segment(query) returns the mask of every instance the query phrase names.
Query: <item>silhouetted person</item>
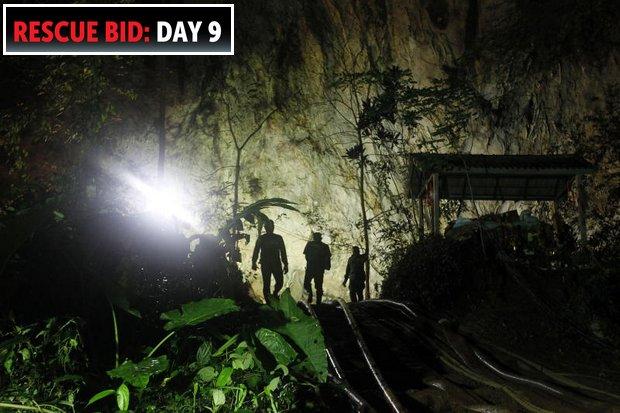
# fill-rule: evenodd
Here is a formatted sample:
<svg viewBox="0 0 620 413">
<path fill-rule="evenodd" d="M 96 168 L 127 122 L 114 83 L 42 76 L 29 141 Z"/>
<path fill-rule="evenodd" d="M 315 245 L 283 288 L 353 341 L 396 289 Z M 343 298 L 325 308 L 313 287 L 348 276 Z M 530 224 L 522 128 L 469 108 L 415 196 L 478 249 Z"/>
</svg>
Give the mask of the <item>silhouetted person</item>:
<svg viewBox="0 0 620 413">
<path fill-rule="evenodd" d="M 257 260 L 260 254 L 261 271 L 263 280 L 263 295 L 266 302 L 271 294 L 270 290 L 271 282 L 271 275 L 275 280 L 275 285 L 273 294 L 277 296 L 283 285 L 283 274 L 288 273 L 288 262 L 284 243 L 283 239 L 280 235 L 274 234 L 274 222 L 270 220 L 265 223 L 266 233 L 259 236 L 256 242 L 252 259 L 252 269 L 257 270 Z"/>
<path fill-rule="evenodd" d="M 304 287 L 308 294 L 308 302 L 311 303 L 313 298 L 311 283 L 313 279 L 316 292 L 317 304 L 321 304 L 323 292 L 323 279 L 325 270 L 331 269 L 331 253 L 329 248 L 326 244 L 322 242 L 322 235 L 319 233 L 313 233 L 313 239 L 306 244 L 303 252 L 306 258 L 306 269 L 304 281 Z"/>
<path fill-rule="evenodd" d="M 367 254 L 360 254 L 360 249 L 356 245 L 352 249 L 352 254 L 349 258 L 347 264 L 346 271 L 343 283 L 343 287 L 349 281 L 350 302 L 355 302 L 363 300 L 363 293 L 365 285 L 365 275 L 364 264 L 368 257 Z"/>
</svg>

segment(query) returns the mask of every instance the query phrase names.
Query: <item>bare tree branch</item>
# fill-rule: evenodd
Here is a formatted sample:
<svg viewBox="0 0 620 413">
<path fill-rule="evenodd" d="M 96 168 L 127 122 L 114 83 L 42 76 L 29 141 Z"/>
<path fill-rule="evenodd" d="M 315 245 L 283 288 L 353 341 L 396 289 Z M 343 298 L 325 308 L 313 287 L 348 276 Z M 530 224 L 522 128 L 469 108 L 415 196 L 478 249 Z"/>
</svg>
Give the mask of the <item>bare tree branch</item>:
<svg viewBox="0 0 620 413">
<path fill-rule="evenodd" d="M 240 149 L 243 149 L 253 136 L 261 130 L 265 122 L 269 120 L 269 118 L 279 109 L 275 108 L 271 110 L 271 111 L 259 124 L 255 129 L 255 130 L 250 133 L 246 138 L 243 143 L 240 147 Z"/>
</svg>

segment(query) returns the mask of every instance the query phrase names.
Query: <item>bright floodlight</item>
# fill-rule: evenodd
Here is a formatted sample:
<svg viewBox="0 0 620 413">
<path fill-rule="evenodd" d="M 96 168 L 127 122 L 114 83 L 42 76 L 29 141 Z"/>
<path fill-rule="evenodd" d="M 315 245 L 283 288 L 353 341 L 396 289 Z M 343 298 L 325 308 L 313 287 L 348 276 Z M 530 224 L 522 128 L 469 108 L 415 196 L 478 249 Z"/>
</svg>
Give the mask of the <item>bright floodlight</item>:
<svg viewBox="0 0 620 413">
<path fill-rule="evenodd" d="M 171 188 L 162 187 L 158 189 L 147 186 L 143 192 L 147 199 L 147 210 L 158 214 L 165 217 L 173 217 L 182 221 L 193 226 L 193 217 L 186 209 L 182 207 L 178 192 Z"/>
<path fill-rule="evenodd" d="M 190 211 L 183 207 L 183 203 L 179 191 L 171 184 L 162 184 L 157 187 L 152 186 L 128 172 L 118 167 L 102 162 L 104 169 L 132 188 L 138 191 L 141 199 L 138 202 L 139 208 L 156 214 L 165 218 L 174 218 L 181 222 L 190 226 L 195 231 L 199 224 Z"/>
</svg>

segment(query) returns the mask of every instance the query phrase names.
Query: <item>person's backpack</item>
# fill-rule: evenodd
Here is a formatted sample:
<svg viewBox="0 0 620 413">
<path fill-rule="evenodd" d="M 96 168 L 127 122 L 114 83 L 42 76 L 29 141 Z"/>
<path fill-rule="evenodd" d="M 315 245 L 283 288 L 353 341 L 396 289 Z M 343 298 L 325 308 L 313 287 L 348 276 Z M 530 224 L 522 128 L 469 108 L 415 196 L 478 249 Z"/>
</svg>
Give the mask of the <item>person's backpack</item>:
<svg viewBox="0 0 620 413">
<path fill-rule="evenodd" d="M 323 266 L 325 270 L 330 270 L 331 268 L 331 254 L 327 245 L 323 244 L 322 247 L 324 251 L 323 252 L 324 261 L 325 261 Z"/>
</svg>

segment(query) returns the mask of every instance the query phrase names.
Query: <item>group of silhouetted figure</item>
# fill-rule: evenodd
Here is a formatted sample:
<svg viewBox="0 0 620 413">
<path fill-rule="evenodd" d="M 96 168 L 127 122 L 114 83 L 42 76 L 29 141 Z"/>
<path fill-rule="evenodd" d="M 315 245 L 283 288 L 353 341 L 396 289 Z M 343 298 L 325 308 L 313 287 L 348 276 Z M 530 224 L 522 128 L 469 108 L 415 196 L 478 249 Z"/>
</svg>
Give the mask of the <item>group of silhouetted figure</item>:
<svg viewBox="0 0 620 413">
<path fill-rule="evenodd" d="M 257 270 L 257 264 L 259 257 L 263 284 L 263 295 L 266 301 L 271 296 L 278 296 L 283 284 L 283 275 L 288 273 L 288 260 L 283 237 L 274 233 L 274 222 L 270 220 L 265 223 L 265 233 L 259 236 L 256 242 L 252 258 L 252 269 Z M 321 304 L 323 293 L 323 281 L 325 272 L 331 268 L 331 252 L 329 246 L 322 241 L 322 234 L 314 232 L 311 240 L 307 242 L 303 252 L 306 259 L 306 268 L 304 280 L 304 288 L 308 296 L 308 302 L 313 302 L 312 282 L 316 291 L 316 303 Z M 363 294 L 366 276 L 364 267 L 367 259 L 367 254 L 361 254 L 359 247 L 353 246 L 351 255 L 348 260 L 343 283 L 343 287 L 348 281 L 351 302 L 356 302 L 363 299 Z M 271 290 L 271 281 L 272 275 L 275 280 L 273 294 Z"/>
</svg>

